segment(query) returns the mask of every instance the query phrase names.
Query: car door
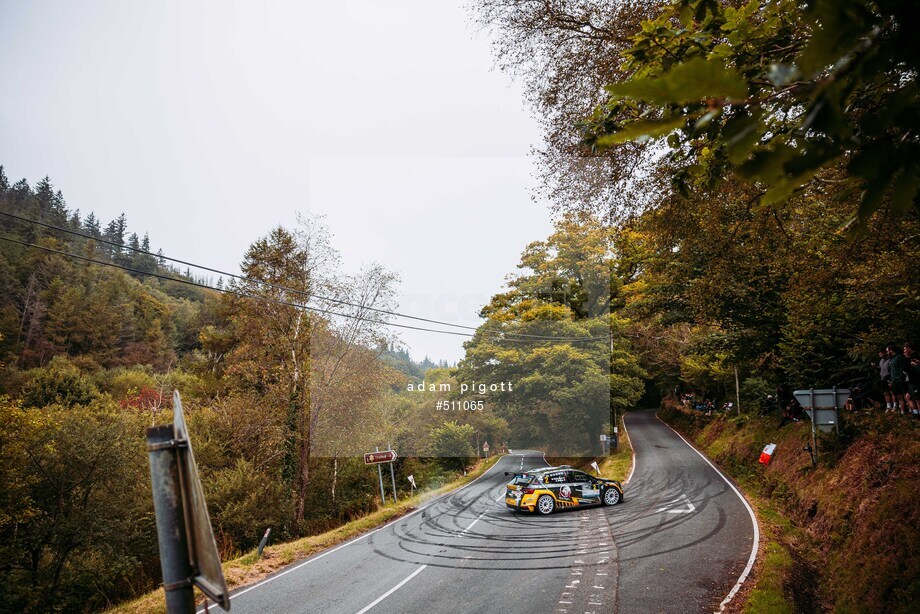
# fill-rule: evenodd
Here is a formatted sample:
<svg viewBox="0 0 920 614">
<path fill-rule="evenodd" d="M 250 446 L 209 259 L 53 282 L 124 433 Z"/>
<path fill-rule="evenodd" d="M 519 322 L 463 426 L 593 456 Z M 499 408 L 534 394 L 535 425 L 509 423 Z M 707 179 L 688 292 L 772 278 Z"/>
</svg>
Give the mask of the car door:
<svg viewBox="0 0 920 614">
<path fill-rule="evenodd" d="M 572 471 L 573 496 L 576 497 L 580 505 L 585 505 L 600 504 L 601 500 L 601 490 L 597 481 L 589 475 L 580 471 Z"/>
<path fill-rule="evenodd" d="M 571 488 L 569 472 L 561 470 L 548 473 L 544 478 L 544 485 L 551 491 L 558 502 L 571 502 L 573 493 Z"/>
</svg>

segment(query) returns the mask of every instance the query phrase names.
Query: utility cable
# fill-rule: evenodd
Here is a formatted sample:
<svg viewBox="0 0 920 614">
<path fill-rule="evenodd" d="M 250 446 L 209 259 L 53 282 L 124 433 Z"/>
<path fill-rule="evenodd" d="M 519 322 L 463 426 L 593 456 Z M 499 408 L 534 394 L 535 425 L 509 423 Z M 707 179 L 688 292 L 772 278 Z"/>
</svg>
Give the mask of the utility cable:
<svg viewBox="0 0 920 614">
<path fill-rule="evenodd" d="M 325 315 L 330 315 L 393 327 L 412 330 L 472 338 L 474 335 L 470 333 L 433 329 L 389 322 L 351 314 L 346 314 L 307 305 L 224 288 L 219 288 L 186 279 L 171 277 L 164 275 L 140 270 L 114 263 L 107 262 L 3 236 L 0 236 L 0 240 L 97 265 L 113 268 L 140 275 L 152 277 L 167 281 L 179 283 L 234 296 L 252 299 Z M 520 339 L 508 337 L 503 333 L 499 332 L 491 335 L 502 340 L 517 342 L 527 342 L 531 339 Z M 576 342 L 601 340 L 607 337 L 582 337 L 578 338 L 567 338 L 566 340 Z M 351 305 L 363 309 L 371 309 L 360 305 Z M 544 341 L 548 339 L 534 339 L 533 341 Z"/>
<path fill-rule="evenodd" d="M 157 254 L 141 249 L 121 244 L 102 238 L 16 215 L 8 212 L 0 211 L 1 215 L 23 222 L 109 245 L 121 249 L 125 249 L 155 258 L 203 270 L 249 283 L 260 284 L 274 289 L 333 303 L 357 308 L 401 318 L 475 331 L 477 327 L 458 324 L 405 314 L 388 310 L 355 304 L 339 299 L 314 294 L 311 295 L 303 291 L 223 271 L 206 266 Z M 549 341 L 595 341 L 609 338 L 609 336 L 585 337 L 570 337 L 537 335 L 525 333 L 502 333 L 508 338 L 522 338 Z M 415 330 L 431 330 L 418 327 L 401 326 Z M 132 271 L 141 274 L 157 276 L 151 273 Z M 219 290 L 210 286 L 203 286 L 215 290 Z M 110 263 L 96 262 L 105 265 Z M 176 281 L 174 278 L 166 278 Z"/>
</svg>

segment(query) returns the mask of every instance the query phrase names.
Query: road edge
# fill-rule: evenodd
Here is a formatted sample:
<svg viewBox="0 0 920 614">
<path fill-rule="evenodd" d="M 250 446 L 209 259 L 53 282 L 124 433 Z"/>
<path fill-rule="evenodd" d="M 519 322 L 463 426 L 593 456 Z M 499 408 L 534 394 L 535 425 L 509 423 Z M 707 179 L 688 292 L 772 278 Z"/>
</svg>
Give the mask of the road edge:
<svg viewBox="0 0 920 614">
<path fill-rule="evenodd" d="M 748 512 L 752 522 L 754 533 L 754 539 L 751 554 L 745 567 L 734 586 L 722 601 L 717 612 L 724 612 L 726 607 L 736 595 L 749 576 L 756 560 L 760 545 L 760 528 L 755 512 L 747 499 L 730 478 L 691 443 L 679 432 L 659 417 L 656 410 L 655 418 L 674 432 L 682 441 L 702 458 L 725 482 L 740 499 Z"/>
<path fill-rule="evenodd" d="M 477 482 L 486 476 L 497 466 L 502 455 L 499 455 L 496 461 L 480 475 L 466 483 L 435 496 L 416 509 L 388 521 L 381 525 L 354 536 L 342 542 L 318 551 L 303 559 L 291 563 L 273 572 L 262 580 L 250 585 L 239 585 L 232 590 L 229 599 L 233 599 L 307 565 L 317 560 L 355 543 L 385 529 L 394 524 L 425 510 L 439 501 L 460 491 Z M 206 608 L 198 608 L 195 614 L 202 614 L 206 612 Z"/>
</svg>

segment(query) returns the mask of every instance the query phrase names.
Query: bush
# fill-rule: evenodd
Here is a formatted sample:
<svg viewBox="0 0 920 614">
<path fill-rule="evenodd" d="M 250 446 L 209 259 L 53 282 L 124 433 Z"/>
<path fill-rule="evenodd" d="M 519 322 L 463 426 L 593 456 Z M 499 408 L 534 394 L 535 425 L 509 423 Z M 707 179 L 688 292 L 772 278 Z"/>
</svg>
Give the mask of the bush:
<svg viewBox="0 0 920 614">
<path fill-rule="evenodd" d="M 4 485 L 0 501 L 0 579 L 5 594 L 1 610 L 33 612 L 98 610 L 130 595 L 125 579 L 130 578 L 134 586 L 146 590 L 154 585 L 150 572 L 156 573 L 156 533 L 153 525 L 148 470 L 139 420 L 102 402 L 70 407 L 53 405 L 39 409 L 26 409 L 0 397 L 0 479 Z"/>
<path fill-rule="evenodd" d="M 87 405 L 98 397 L 98 391 L 92 380 L 84 374 L 65 356 L 56 356 L 50 362 L 47 367 L 34 369 L 28 373 L 32 376 L 25 387 L 22 397 L 24 405 L 28 407 L 43 407 L 56 404 L 71 407 L 75 405 Z"/>
<path fill-rule="evenodd" d="M 756 376 L 745 379 L 741 386 L 741 400 L 742 408 L 747 412 L 754 411 L 758 411 L 768 395 L 775 395 L 776 387 L 766 380 Z"/>
<path fill-rule="evenodd" d="M 282 483 L 260 471 L 247 459 L 239 459 L 232 467 L 213 472 L 202 481 L 207 489 L 206 497 L 213 526 L 223 560 L 227 559 L 255 546 L 259 541 L 266 528 L 272 527 L 277 539 L 289 513 L 283 502 L 291 500 L 284 492 Z"/>
<path fill-rule="evenodd" d="M 444 460 L 447 464 L 461 468 L 466 465 L 470 457 L 476 454 L 472 442 L 475 432 L 474 428 L 470 425 L 461 425 L 450 420 L 432 431 L 430 447 L 431 455 L 439 458 L 452 460 Z"/>
</svg>

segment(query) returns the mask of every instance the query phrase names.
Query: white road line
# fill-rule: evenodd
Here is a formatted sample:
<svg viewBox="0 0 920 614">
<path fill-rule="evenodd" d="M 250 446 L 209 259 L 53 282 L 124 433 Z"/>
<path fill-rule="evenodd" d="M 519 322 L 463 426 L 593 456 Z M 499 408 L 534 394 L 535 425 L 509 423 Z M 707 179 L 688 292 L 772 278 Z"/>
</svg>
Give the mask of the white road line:
<svg viewBox="0 0 920 614">
<path fill-rule="evenodd" d="M 387 528 L 393 524 L 407 518 L 428 508 L 429 504 L 410 513 L 400 517 L 376 529 L 351 540 L 332 549 L 328 550 L 297 565 L 289 568 L 256 584 L 239 591 L 231 596 L 231 600 L 281 577 L 299 569 L 339 550 L 356 543 L 361 540 Z M 202 608 L 195 614 L 202 614 L 206 611 Z"/>
<path fill-rule="evenodd" d="M 625 421 L 625 417 L 624 415 L 623 424 L 623 430 L 626 435 L 630 445 L 632 452 L 631 465 L 629 473 L 626 479 L 623 483 L 624 485 L 629 483 L 633 476 L 634 470 L 635 472 L 637 454 L 635 448 L 632 443 L 631 439 L 626 428 Z"/>
<path fill-rule="evenodd" d="M 258 583 L 243 589 L 230 596 L 231 601 L 237 597 L 301 568 L 337 551 L 387 528 L 396 523 L 406 519 L 432 506 L 436 503 L 452 494 L 470 486 L 488 475 L 499 463 L 497 462 L 481 475 L 470 482 L 453 491 L 443 494 L 424 506 L 398 518 L 374 530 L 352 539 L 330 550 L 324 552 L 272 576 Z M 205 610 L 201 608 L 195 614 L 204 614 Z"/>
<path fill-rule="evenodd" d="M 469 525 L 459 533 L 459 536 L 461 536 L 468 532 L 486 513 L 487 512 L 483 512 Z"/>
<path fill-rule="evenodd" d="M 753 510 L 745 498 L 730 480 L 708 459 L 678 432 L 658 417 L 656 412 L 656 418 L 671 430 L 694 451 L 709 465 L 710 465 L 740 499 L 747 510 L 750 516 L 753 525 L 754 535 L 752 550 L 747 564 L 735 585 L 721 603 L 718 612 L 723 612 L 730 601 L 731 601 L 747 578 L 755 562 L 757 553 L 759 546 L 759 526 Z"/>
<path fill-rule="evenodd" d="M 358 612 L 357 614 L 364 614 L 404 585 L 428 566 L 426 565 L 422 565 L 410 575 L 370 604 Z"/>
</svg>

